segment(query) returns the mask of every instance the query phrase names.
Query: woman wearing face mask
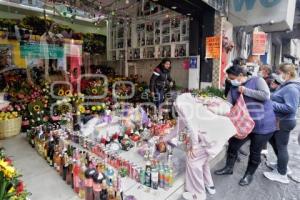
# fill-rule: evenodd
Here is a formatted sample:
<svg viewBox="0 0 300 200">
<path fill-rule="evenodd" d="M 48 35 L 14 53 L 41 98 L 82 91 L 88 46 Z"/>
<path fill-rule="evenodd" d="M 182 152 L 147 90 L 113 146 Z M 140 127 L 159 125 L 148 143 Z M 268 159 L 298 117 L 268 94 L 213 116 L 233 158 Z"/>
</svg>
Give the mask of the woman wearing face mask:
<svg viewBox="0 0 300 200">
<path fill-rule="evenodd" d="M 272 108 L 272 104 L 270 100 L 270 91 L 264 79 L 260 77 L 247 77 L 247 72 L 239 66 L 232 66 L 226 71 L 233 86 L 230 90 L 228 96 L 228 101 L 234 105 L 241 94 L 243 94 L 250 115 L 255 122 L 255 126 L 252 132 L 244 139 L 239 139 L 235 137 L 230 138 L 227 154 L 226 166 L 219 170 L 215 171 L 215 175 L 229 175 L 233 174 L 234 165 L 237 159 L 238 152 L 243 144 L 250 140 L 250 153 L 248 165 L 245 174 L 239 183 L 242 187 L 248 185 L 253 181 L 253 176 L 261 161 L 261 150 L 271 137 L 276 129 L 276 122 L 275 115 Z"/>
<path fill-rule="evenodd" d="M 296 113 L 299 105 L 300 91 L 300 80 L 296 79 L 297 73 L 294 64 L 282 64 L 279 68 L 280 78 L 283 83 L 272 95 L 271 98 L 274 110 L 276 115 L 277 121 L 278 130 L 274 134 L 270 141 L 271 144 L 277 156 L 277 163 L 267 163 L 268 166 L 274 170 L 271 172 L 265 172 L 264 175 L 267 178 L 273 181 L 284 183 L 289 183 L 287 176 L 289 170 L 287 166 L 289 158 L 287 146 L 289 141 L 290 132 L 295 128 L 296 124 Z"/>
</svg>

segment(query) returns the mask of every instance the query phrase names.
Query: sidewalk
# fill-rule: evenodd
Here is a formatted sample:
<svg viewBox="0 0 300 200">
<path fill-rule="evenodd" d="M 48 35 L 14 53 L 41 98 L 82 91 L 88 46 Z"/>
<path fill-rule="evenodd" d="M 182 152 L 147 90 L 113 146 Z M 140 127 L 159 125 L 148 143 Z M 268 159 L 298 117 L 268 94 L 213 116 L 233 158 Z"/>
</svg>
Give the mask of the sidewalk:
<svg viewBox="0 0 300 200">
<path fill-rule="evenodd" d="M 24 135 L 20 135 L 6 140 L 0 140 L 0 145 L 5 148 L 8 155 L 13 159 L 16 169 L 24 176 L 21 178 L 24 182 L 27 190 L 33 194 L 29 198 L 32 200 L 78 200 L 77 195 L 73 191 L 70 186 L 65 183 L 52 167 L 50 167 L 44 159 L 38 155 L 37 151 L 30 146 L 26 140 Z"/>
<path fill-rule="evenodd" d="M 290 182 L 288 185 L 272 182 L 267 179 L 263 176 L 263 171 L 270 171 L 265 165 L 266 158 L 263 158 L 262 163 L 256 173 L 253 181 L 251 185 L 247 187 L 242 187 L 238 185 L 239 180 L 241 179 L 244 174 L 247 165 L 248 159 L 247 157 L 241 156 L 241 162 L 237 163 L 236 162 L 234 174 L 230 176 L 217 176 L 213 175 L 213 180 L 214 180 L 217 192 L 215 195 L 209 197 L 208 200 L 299 200 L 300 198 L 300 146 L 298 143 L 298 134 L 300 134 L 300 121 L 298 121 L 297 126 L 291 134 L 289 146 L 289 152 L 290 158 L 289 165 L 293 173 L 290 178 Z M 268 159 L 275 161 L 275 155 L 273 152 L 272 147 L 268 145 L 269 154 Z M 225 164 L 225 159 L 212 169 L 212 174 L 214 170 L 224 166 Z M 243 149 L 247 152 L 249 151 L 249 144 L 243 145 Z"/>
</svg>

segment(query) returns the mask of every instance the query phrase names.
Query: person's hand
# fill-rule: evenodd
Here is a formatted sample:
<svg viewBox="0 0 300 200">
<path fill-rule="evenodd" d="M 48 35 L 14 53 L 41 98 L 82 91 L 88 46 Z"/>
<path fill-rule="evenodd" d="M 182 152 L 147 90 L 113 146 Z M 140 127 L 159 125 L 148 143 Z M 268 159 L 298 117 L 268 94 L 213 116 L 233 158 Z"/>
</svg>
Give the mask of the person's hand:
<svg viewBox="0 0 300 200">
<path fill-rule="evenodd" d="M 245 87 L 243 86 L 239 86 L 238 89 L 238 90 L 242 95 L 245 91 Z"/>
</svg>

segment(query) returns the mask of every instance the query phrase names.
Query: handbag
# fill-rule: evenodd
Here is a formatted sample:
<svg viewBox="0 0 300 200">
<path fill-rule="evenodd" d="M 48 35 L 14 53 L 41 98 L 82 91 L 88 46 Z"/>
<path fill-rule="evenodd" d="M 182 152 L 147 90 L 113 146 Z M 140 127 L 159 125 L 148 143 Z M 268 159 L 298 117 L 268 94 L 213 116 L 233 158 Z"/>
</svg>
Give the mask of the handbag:
<svg viewBox="0 0 300 200">
<path fill-rule="evenodd" d="M 241 94 L 237 100 L 235 105 L 231 108 L 229 113 L 227 115 L 230 119 L 237 131 L 236 136 L 237 138 L 242 139 L 246 138 L 252 131 L 254 129 L 255 123 L 253 119 L 251 117 L 248 110 L 242 94 Z"/>
</svg>

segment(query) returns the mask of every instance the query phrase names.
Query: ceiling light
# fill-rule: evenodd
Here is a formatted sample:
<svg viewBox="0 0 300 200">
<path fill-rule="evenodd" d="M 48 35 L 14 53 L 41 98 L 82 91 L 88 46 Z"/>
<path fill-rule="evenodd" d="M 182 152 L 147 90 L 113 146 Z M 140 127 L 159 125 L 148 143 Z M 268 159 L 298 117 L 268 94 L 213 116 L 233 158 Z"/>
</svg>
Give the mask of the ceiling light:
<svg viewBox="0 0 300 200">
<path fill-rule="evenodd" d="M 191 13 L 187 13 L 187 16 L 191 16 Z"/>
<path fill-rule="evenodd" d="M 174 10 L 178 8 L 175 6 L 170 7 Z"/>
<path fill-rule="evenodd" d="M 151 0 L 154 2 L 158 2 L 160 0 Z"/>
</svg>

